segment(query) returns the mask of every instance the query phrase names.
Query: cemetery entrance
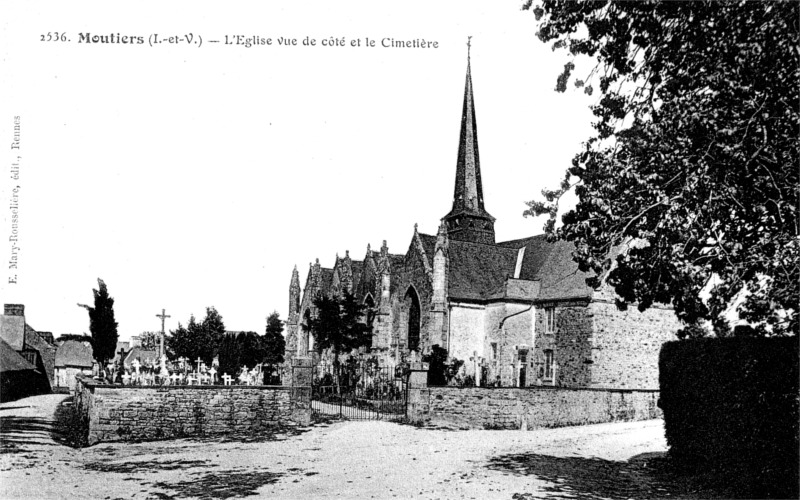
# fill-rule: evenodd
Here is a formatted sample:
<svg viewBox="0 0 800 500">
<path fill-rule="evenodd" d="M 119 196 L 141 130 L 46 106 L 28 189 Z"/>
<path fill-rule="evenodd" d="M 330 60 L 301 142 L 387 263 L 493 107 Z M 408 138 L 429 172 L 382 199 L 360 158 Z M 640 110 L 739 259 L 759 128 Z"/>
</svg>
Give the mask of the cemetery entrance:
<svg viewBox="0 0 800 500">
<path fill-rule="evenodd" d="M 382 420 L 395 421 L 404 419 L 406 415 L 407 389 L 407 375 L 404 370 L 378 366 L 376 362 L 360 361 L 352 358 L 342 362 L 337 367 L 333 364 L 320 363 L 314 369 L 312 385 L 312 415 L 319 417 L 327 416 L 358 420 Z"/>
</svg>

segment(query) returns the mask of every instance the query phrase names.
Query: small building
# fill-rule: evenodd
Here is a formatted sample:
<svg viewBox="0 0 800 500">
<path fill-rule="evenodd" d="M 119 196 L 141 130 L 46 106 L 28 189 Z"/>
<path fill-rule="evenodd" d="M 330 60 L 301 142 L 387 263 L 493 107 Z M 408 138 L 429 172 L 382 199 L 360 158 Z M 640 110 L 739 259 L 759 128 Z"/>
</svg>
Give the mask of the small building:
<svg viewBox="0 0 800 500">
<path fill-rule="evenodd" d="M 93 363 L 93 349 L 86 343 L 74 340 L 70 340 L 63 343 L 56 352 L 55 363 L 55 377 L 56 387 L 69 387 L 70 391 L 73 391 L 75 387 L 75 379 L 76 375 L 81 374 L 91 375 Z"/>
<path fill-rule="evenodd" d="M 54 383 L 54 370 L 56 346 L 48 341 L 53 336 L 47 333 L 43 336 L 32 327 L 26 323 L 23 304 L 4 304 L 4 313 L 0 318 L 0 339 L 6 342 L 8 346 L 29 363 L 36 369 L 28 374 L 33 378 L 25 382 L 22 388 L 29 391 L 22 396 L 45 393 L 49 393 Z"/>
<path fill-rule="evenodd" d="M 4 340 L 0 339 L 0 401 L 4 402 L 13 400 L 28 396 L 34 388 L 29 387 L 31 381 L 35 380 L 37 375 L 35 366 L 30 363 L 19 354 Z"/>
</svg>

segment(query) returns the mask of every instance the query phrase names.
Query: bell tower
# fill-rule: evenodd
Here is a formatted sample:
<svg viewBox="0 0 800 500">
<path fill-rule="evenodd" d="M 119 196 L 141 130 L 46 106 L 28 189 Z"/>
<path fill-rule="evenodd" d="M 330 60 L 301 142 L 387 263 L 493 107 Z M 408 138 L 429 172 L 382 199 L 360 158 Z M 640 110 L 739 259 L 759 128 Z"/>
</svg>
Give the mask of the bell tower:
<svg viewBox="0 0 800 500">
<path fill-rule="evenodd" d="M 482 189 L 475 110 L 471 77 L 471 68 L 469 50 L 471 45 L 468 40 L 468 61 L 462 115 L 454 194 L 452 209 L 442 220 L 446 225 L 448 237 L 453 240 L 468 241 L 490 244 L 495 244 L 494 219 L 485 209 Z"/>
</svg>

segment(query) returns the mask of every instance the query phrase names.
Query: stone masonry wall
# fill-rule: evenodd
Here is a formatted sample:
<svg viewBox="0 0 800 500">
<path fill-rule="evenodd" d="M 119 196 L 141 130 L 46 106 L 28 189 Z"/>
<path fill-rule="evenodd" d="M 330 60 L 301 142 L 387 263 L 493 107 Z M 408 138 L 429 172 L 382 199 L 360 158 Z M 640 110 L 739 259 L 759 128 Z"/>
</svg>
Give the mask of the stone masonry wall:
<svg viewBox="0 0 800 500">
<path fill-rule="evenodd" d="M 310 421 L 310 406 L 296 400 L 301 388 L 261 386 L 200 386 L 132 387 L 100 385 L 88 378 L 78 378 L 76 394 L 76 408 L 88 426 L 88 445 L 96 442 L 166 439 L 193 436 L 226 435 L 240 435 L 257 436 L 262 432 L 285 426 L 307 425 Z M 299 396 L 311 396 L 303 393 Z"/>
<path fill-rule="evenodd" d="M 594 302 L 588 307 L 594 326 L 592 342 L 591 387 L 607 387 L 649 389 L 659 388 L 658 362 L 660 349 L 665 342 L 676 339 L 676 331 L 681 327 L 673 309 L 653 307 L 641 314 L 633 305 L 625 311 L 618 311 L 614 303 Z"/>
<path fill-rule="evenodd" d="M 631 421 L 661 418 L 661 410 L 657 407 L 658 391 L 647 391 L 604 389 L 532 388 L 474 388 L 432 387 L 419 390 L 419 402 L 413 412 L 409 409 L 411 421 L 436 425 L 453 425 L 463 428 L 492 429 L 532 429 L 581 425 L 620 421 Z"/>
<path fill-rule="evenodd" d="M 433 293 L 431 279 L 426 270 L 423 257 L 417 248 L 413 241 L 408 251 L 402 268 L 394 270 L 391 283 L 392 309 L 391 319 L 392 323 L 392 331 L 396 337 L 392 339 L 392 343 L 397 342 L 401 347 L 401 351 L 406 351 L 408 343 L 408 325 L 409 303 L 405 298 L 407 291 L 413 285 L 420 303 L 420 332 L 419 347 L 421 351 L 429 348 L 433 344 L 441 344 L 441 339 L 437 335 L 432 343 L 429 337 L 429 329 L 431 305 L 431 300 Z"/>
</svg>

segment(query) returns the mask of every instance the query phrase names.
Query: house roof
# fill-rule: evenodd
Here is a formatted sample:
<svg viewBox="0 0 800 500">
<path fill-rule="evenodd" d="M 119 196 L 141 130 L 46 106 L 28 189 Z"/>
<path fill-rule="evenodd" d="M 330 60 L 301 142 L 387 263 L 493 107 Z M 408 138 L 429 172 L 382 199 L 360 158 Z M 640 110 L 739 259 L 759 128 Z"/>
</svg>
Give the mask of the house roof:
<svg viewBox="0 0 800 500">
<path fill-rule="evenodd" d="M 93 364 L 93 351 L 91 347 L 79 341 L 73 340 L 68 340 L 58 347 L 55 358 L 55 367 L 64 367 L 69 366 L 91 368 Z"/>
<path fill-rule="evenodd" d="M 570 298 L 592 297 L 593 289 L 587 285 L 585 279 L 593 275 L 579 271 L 577 263 L 572 259 L 572 253 L 575 247 L 572 242 L 560 240 L 548 243 L 546 235 L 538 235 L 533 237 L 499 243 L 497 245 L 517 249 L 526 247 L 519 278 L 526 280 L 540 280 L 540 288 L 537 300 L 556 300 Z"/>
<path fill-rule="evenodd" d="M 15 351 L 8 343 L 1 339 L 0 340 L 0 372 L 6 372 L 30 370 L 35 370 L 35 367 Z"/>
<path fill-rule="evenodd" d="M 504 285 L 506 278 L 514 274 L 518 251 L 514 248 L 455 240 L 450 240 L 449 245 L 449 252 L 450 260 L 449 264 L 448 285 L 449 297 L 456 299 L 463 299 L 480 300 L 488 298 Z"/>
</svg>

